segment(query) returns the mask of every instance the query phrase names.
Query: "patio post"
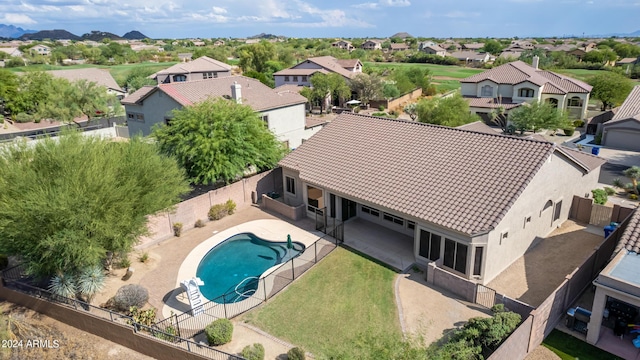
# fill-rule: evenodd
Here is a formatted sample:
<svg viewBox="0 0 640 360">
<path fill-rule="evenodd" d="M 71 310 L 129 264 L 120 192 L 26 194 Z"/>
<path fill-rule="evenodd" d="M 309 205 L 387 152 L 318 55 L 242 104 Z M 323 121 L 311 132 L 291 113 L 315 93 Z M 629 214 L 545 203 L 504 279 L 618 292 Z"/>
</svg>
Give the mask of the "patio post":
<svg viewBox="0 0 640 360">
<path fill-rule="evenodd" d="M 266 280 L 265 279 L 267 278 L 262 278 L 263 285 L 264 297 L 264 302 L 268 301 L 267 300 L 266 284 Z"/>
</svg>

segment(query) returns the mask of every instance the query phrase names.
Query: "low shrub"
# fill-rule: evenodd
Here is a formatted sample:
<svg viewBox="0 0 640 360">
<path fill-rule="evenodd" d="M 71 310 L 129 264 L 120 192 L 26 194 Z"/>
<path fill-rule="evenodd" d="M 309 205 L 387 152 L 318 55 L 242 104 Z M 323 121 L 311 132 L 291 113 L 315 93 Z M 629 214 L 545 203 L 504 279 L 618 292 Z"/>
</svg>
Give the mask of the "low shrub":
<svg viewBox="0 0 640 360">
<path fill-rule="evenodd" d="M 129 258 L 125 256 L 121 258 L 117 264 L 119 268 L 127 268 L 131 266 L 131 262 Z"/>
<path fill-rule="evenodd" d="M 616 193 L 615 189 L 614 189 L 610 187 L 604 187 L 604 189 L 607 195 L 612 196 L 610 195 L 615 195 Z"/>
<path fill-rule="evenodd" d="M 605 190 L 601 189 L 594 189 L 592 191 L 594 203 L 601 205 L 607 204 L 606 203 L 608 199 L 608 196 Z"/>
<path fill-rule="evenodd" d="M 197 219 L 194 225 L 194 227 L 199 228 L 201 228 L 205 226 L 205 224 L 203 220 L 199 219 Z"/>
<path fill-rule="evenodd" d="M 631 200 L 638 200 L 638 195 L 631 193 L 633 194 L 629 194 L 628 197 Z"/>
<path fill-rule="evenodd" d="M 248 345 L 243 349 L 241 354 L 245 359 L 250 360 L 264 360 L 265 354 L 265 350 L 263 345 L 259 343 L 255 343 L 252 345 Z"/>
<path fill-rule="evenodd" d="M 573 122 L 573 126 L 577 128 L 583 127 L 585 124 L 585 122 L 581 120 L 576 120 Z"/>
<path fill-rule="evenodd" d="M 233 200 L 230 199 L 225 203 L 225 207 L 227 211 L 227 214 L 230 215 L 234 214 L 234 213 L 236 209 L 236 204 Z"/>
<path fill-rule="evenodd" d="M 294 347 L 287 352 L 287 356 L 288 360 L 305 360 L 306 358 L 305 352 L 302 348 L 298 347 Z"/>
<path fill-rule="evenodd" d="M 385 106 L 384 105 L 380 105 L 378 108 L 379 111 L 382 112 L 385 110 Z"/>
<path fill-rule="evenodd" d="M 375 112 L 371 114 L 373 115 L 372 116 L 384 117 L 387 116 L 387 113 L 383 112 Z"/>
<path fill-rule="evenodd" d="M 437 90 L 436 86 L 432 85 L 430 85 L 426 90 L 423 95 L 428 96 L 433 96 L 437 94 Z"/>
<path fill-rule="evenodd" d="M 227 209 L 226 204 L 216 204 L 211 207 L 209 211 L 208 216 L 210 220 L 219 220 L 223 218 L 223 217 L 227 215 Z"/>
<path fill-rule="evenodd" d="M 129 314 L 136 323 L 150 327 L 156 322 L 156 308 L 151 308 L 146 310 L 142 310 L 135 306 L 131 306 L 129 310 Z"/>
<path fill-rule="evenodd" d="M 25 113 L 18 113 L 15 117 L 15 122 L 20 123 L 25 123 L 32 122 L 33 120 L 33 116 Z"/>
<path fill-rule="evenodd" d="M 177 237 L 180 237 L 182 232 L 183 224 L 179 222 L 177 222 L 173 224 L 174 235 Z"/>
<path fill-rule="evenodd" d="M 140 285 L 134 284 L 128 284 L 130 285 L 125 285 L 119 288 L 114 298 L 114 307 L 120 311 L 129 311 L 132 307 L 136 307 L 140 308 L 145 305 L 149 298 L 148 290 Z"/>
<path fill-rule="evenodd" d="M 568 127 L 568 128 L 563 129 L 565 135 L 568 136 L 572 136 L 574 134 L 575 130 L 576 129 L 572 127 Z"/>
<path fill-rule="evenodd" d="M 0 270 L 2 270 L 6 269 L 9 263 L 9 261 L 8 256 L 4 254 L 0 254 Z"/>
<path fill-rule="evenodd" d="M 149 260 L 149 254 L 146 252 L 144 252 L 141 256 L 140 254 L 139 260 L 140 262 L 145 263 Z"/>
<path fill-rule="evenodd" d="M 601 145 L 602 137 L 602 132 L 600 132 L 594 136 L 594 141 L 596 145 Z"/>
<path fill-rule="evenodd" d="M 233 332 L 233 325 L 230 320 L 223 318 L 211 322 L 205 329 L 205 333 L 208 341 L 210 345 L 217 346 L 225 344 L 231 341 Z"/>
</svg>

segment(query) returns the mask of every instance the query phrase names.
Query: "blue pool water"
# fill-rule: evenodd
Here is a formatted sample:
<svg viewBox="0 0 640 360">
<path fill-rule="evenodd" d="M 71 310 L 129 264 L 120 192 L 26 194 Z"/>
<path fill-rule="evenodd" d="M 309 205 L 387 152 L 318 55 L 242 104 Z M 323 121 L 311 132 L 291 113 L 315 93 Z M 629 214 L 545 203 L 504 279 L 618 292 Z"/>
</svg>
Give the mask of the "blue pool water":
<svg viewBox="0 0 640 360">
<path fill-rule="evenodd" d="M 196 275 L 205 283 L 200 288 L 201 293 L 208 299 L 220 303 L 230 303 L 243 300 L 255 292 L 258 286 L 258 278 L 268 269 L 273 266 L 287 261 L 304 251 L 305 246 L 298 242 L 293 242 L 293 249 L 287 250 L 287 241 L 279 242 L 267 241 L 251 233 L 240 233 L 229 238 L 216 246 L 207 253 L 198 266 Z"/>
</svg>

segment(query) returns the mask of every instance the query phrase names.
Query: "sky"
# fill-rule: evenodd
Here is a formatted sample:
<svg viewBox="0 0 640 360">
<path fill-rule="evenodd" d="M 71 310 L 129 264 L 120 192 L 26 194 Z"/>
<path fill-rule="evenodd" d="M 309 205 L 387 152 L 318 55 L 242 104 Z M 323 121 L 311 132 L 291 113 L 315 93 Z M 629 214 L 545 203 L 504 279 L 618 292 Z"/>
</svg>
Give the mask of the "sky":
<svg viewBox="0 0 640 360">
<path fill-rule="evenodd" d="M 388 37 L 398 32 L 406 32 L 417 37 L 485 37 L 574 36 L 630 33 L 640 30 L 640 0 L 432 0 L 1 0 L 0 5 L 0 24 L 12 25 L 34 30 L 65 29 L 79 36 L 94 30 L 111 32 L 120 35 L 135 29 L 152 38 L 190 38 L 247 37 L 262 33 L 267 33 L 289 37 L 362 38 Z"/>
</svg>

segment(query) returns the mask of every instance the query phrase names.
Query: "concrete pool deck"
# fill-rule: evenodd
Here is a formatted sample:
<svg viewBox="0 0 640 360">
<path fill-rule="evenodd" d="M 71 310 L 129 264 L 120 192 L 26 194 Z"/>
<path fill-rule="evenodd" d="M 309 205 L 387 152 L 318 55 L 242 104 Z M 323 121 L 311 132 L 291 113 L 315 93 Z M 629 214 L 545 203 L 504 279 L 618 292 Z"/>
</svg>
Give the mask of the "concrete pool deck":
<svg viewBox="0 0 640 360">
<path fill-rule="evenodd" d="M 289 233 L 293 241 L 303 243 L 307 248 L 324 235 L 323 233 L 316 231 L 309 231 L 305 230 L 279 219 L 261 219 L 250 221 L 233 226 L 221 231 L 214 231 L 214 235 L 205 240 L 196 246 L 186 257 L 182 263 L 178 271 L 174 291 L 166 300 L 162 310 L 163 317 L 167 318 L 173 313 L 180 313 L 191 310 L 186 296 L 181 296 L 182 292 L 180 285 L 181 281 L 191 279 L 195 277 L 198 266 L 203 258 L 212 248 L 234 235 L 247 232 L 269 241 L 286 241 Z M 269 273 L 281 265 L 276 265 L 264 273 Z"/>
</svg>

